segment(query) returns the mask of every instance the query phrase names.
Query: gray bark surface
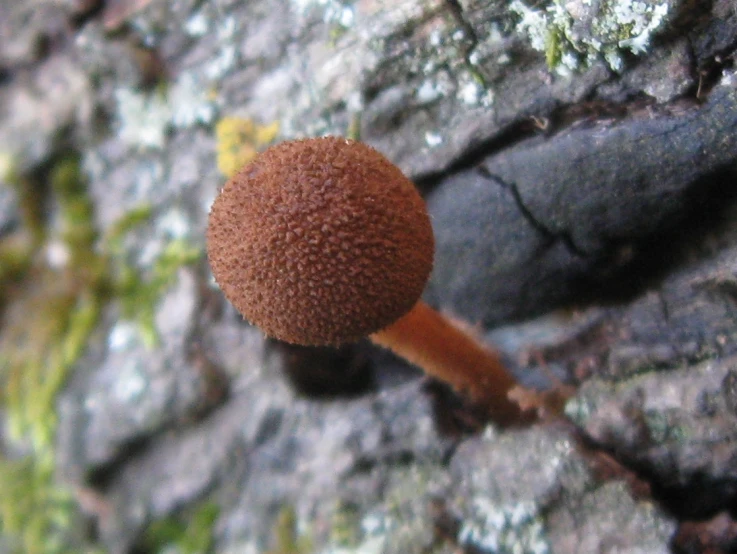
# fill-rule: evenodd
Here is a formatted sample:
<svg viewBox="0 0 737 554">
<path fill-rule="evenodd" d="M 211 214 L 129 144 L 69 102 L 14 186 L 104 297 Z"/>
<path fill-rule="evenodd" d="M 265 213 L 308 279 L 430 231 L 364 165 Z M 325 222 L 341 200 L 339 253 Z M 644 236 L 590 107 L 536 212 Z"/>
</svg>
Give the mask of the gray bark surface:
<svg viewBox="0 0 737 554">
<path fill-rule="evenodd" d="M 78 155 L 101 236 L 143 203 L 151 205 L 151 218 L 128 234 L 121 248 L 130 264 L 148 276 L 171 240 L 184 240 L 203 253 L 208 207 L 225 180 L 217 165 L 216 124 L 229 116 L 252 120 L 257 127 L 279 122 L 279 139 L 356 131 L 413 178 L 427 199 L 437 240 L 436 264 L 424 298 L 431 304 L 473 324 L 501 350 L 521 382 L 547 388 L 561 379 L 575 388 L 563 418 L 522 429 L 496 429 L 443 387 L 388 354 L 364 343 L 333 351 L 290 347 L 267 340 L 224 302 L 204 260 L 178 268 L 177 279 L 151 304 L 158 342 L 146 345 L 118 299 L 111 298 L 56 403 L 55 482 L 74 493 L 75 524 L 61 533 L 76 552 L 95 541 L 110 553 L 188 551 L 180 544 L 152 543 L 148 531 L 161 520 L 185 522 L 203 504 L 218 506 L 209 534 L 211 552 L 256 554 L 573 552 L 666 553 L 729 552 L 737 546 L 737 304 L 737 72 L 737 10 L 731 1 L 570 2 L 315 0 L 160 0 L 46 0 L 31 4 L 0 0 L 0 160 L 48 195 L 43 177 L 61 156 Z M 0 242 L 21 228 L 22 193 L 0 186 Z M 548 26 L 546 52 L 538 50 L 531 17 L 551 17 L 565 9 L 569 15 L 566 31 Z M 3 459 L 25 451 L 3 432 L 0 438 Z M 59 205 L 51 200 L 43 208 L 50 230 L 58 223 Z M 613 15 L 639 9 L 639 19 L 616 23 Z M 0 554 L 18 551 L 10 536 L 0 538 Z M 11 318 L 2 312 L 0 336 Z"/>
</svg>

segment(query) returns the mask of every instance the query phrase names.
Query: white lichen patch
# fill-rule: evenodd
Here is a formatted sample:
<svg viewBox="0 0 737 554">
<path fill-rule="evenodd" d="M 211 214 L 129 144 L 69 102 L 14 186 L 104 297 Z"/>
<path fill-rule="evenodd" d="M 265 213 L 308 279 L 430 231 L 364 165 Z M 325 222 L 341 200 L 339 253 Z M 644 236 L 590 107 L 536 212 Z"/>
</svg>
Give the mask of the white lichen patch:
<svg viewBox="0 0 737 554">
<path fill-rule="evenodd" d="M 324 550 L 322 554 L 383 554 L 385 550 L 386 542 L 383 538 L 371 538 L 373 539 L 368 539 L 356 547 L 329 547 L 328 549 Z"/>
<path fill-rule="evenodd" d="M 161 215 L 157 221 L 157 230 L 167 239 L 184 239 L 189 238 L 192 230 L 190 219 L 184 211 L 178 208 L 171 208 Z"/>
<path fill-rule="evenodd" d="M 394 522 L 385 512 L 372 512 L 365 515 L 360 522 L 361 540 L 354 544 L 331 544 L 319 551 L 319 554 L 383 554 L 386 549 L 390 535 L 394 527 Z"/>
<path fill-rule="evenodd" d="M 434 147 L 438 146 L 443 143 L 443 138 L 441 134 L 437 132 L 433 131 L 427 131 L 424 136 L 426 144 L 430 147 Z"/>
<path fill-rule="evenodd" d="M 487 88 L 476 80 L 469 76 L 468 80 L 460 83 L 458 88 L 457 97 L 465 104 L 469 106 L 479 106 L 487 108 L 492 106 L 494 99 L 494 95 L 492 90 Z"/>
<path fill-rule="evenodd" d="M 737 82 L 737 74 L 731 71 L 725 70 L 723 71 L 720 81 L 721 86 L 729 87 L 733 87 Z"/>
<path fill-rule="evenodd" d="M 527 7 L 524 3 L 519 0 L 515 0 L 509 5 L 510 10 L 519 15 L 520 19 L 517 24 L 517 31 L 527 36 L 533 49 L 540 51 L 545 51 L 546 41 L 551 18 L 547 12 L 542 10 L 537 10 Z"/>
<path fill-rule="evenodd" d="M 199 79 L 193 73 L 184 73 L 171 84 L 167 92 L 156 90 L 151 93 L 128 88 L 120 88 L 115 91 L 119 136 L 124 143 L 142 149 L 160 149 L 165 146 L 169 130 L 173 128 L 187 128 L 198 124 L 209 125 L 214 121 L 218 110 L 214 97 L 206 87 L 206 83 Z"/>
<path fill-rule="evenodd" d="M 262 549 L 255 544 L 254 542 L 250 541 L 233 541 L 231 544 L 227 545 L 221 550 L 220 549 L 221 554 L 258 554 L 262 552 Z"/>
<path fill-rule="evenodd" d="M 124 351 L 138 345 L 139 343 L 139 330 L 137 324 L 131 321 L 125 320 L 120 320 L 113 326 L 108 335 L 107 343 L 110 350 L 116 352 Z"/>
<path fill-rule="evenodd" d="M 469 516 L 465 518 L 458 534 L 458 541 L 462 546 L 475 548 L 500 554 L 546 554 L 551 550 L 545 535 L 543 524 L 535 504 L 531 502 L 523 502 L 507 505 L 498 505 L 484 497 L 477 497 L 472 502 Z"/>
<path fill-rule="evenodd" d="M 207 33 L 209 26 L 209 20 L 203 9 L 191 15 L 189 19 L 185 22 L 185 30 L 191 37 L 201 37 Z"/>
<path fill-rule="evenodd" d="M 351 3 L 339 0 L 292 0 L 292 4 L 296 13 L 303 17 L 309 14 L 317 12 L 321 14 L 321 18 L 324 23 L 331 25 L 338 25 L 346 29 L 351 27 L 355 21 L 355 11 Z"/>
<path fill-rule="evenodd" d="M 544 8 L 533 8 L 521 0 L 514 0 L 509 7 L 518 17 L 517 30 L 526 36 L 534 49 L 545 53 L 549 65 L 563 73 L 580 68 L 598 59 L 604 60 L 614 71 L 622 71 L 624 62 L 623 55 L 625 51 L 639 56 L 648 50 L 653 36 L 663 28 L 669 12 L 668 0 L 603 0 L 595 4 L 590 0 L 553 0 Z"/>
<path fill-rule="evenodd" d="M 46 260 L 49 266 L 54 269 L 62 269 L 67 267 L 72 258 L 71 251 L 68 245 L 62 240 L 56 239 L 52 239 L 46 244 L 45 248 Z"/>
<path fill-rule="evenodd" d="M 120 88 L 114 92 L 117 104 L 119 128 L 119 138 L 128 145 L 144 148 L 163 148 L 171 118 L 171 108 L 163 94 L 157 92 L 151 93 L 140 92 L 129 88 Z"/>
<path fill-rule="evenodd" d="M 223 77 L 235 66 L 237 59 L 237 50 L 234 44 L 227 44 L 222 46 L 218 55 L 211 59 L 206 69 L 206 74 L 210 79 L 215 80 L 221 79 Z"/>
<path fill-rule="evenodd" d="M 149 386 L 150 378 L 138 359 L 132 358 L 124 363 L 121 367 L 115 381 L 111 384 L 110 397 L 111 398 L 123 404 L 134 404 L 143 399 L 145 392 Z"/>
<path fill-rule="evenodd" d="M 184 128 L 199 124 L 210 125 L 214 120 L 218 111 L 214 96 L 198 78 L 192 73 L 184 73 L 172 84 L 168 96 L 171 107 L 171 121 L 174 127 Z"/>
<path fill-rule="evenodd" d="M 448 477 L 444 470 L 437 466 L 414 466 L 410 468 L 398 470 L 388 479 L 384 500 L 364 511 L 350 505 L 339 506 L 331 519 L 332 530 L 326 547 L 316 550 L 320 554 L 416 554 L 436 552 L 432 547 L 434 532 L 433 518 L 428 507 L 430 500 L 444 497 L 449 483 Z"/>
<path fill-rule="evenodd" d="M 441 98 L 445 95 L 445 91 L 438 84 L 438 83 L 431 80 L 426 80 L 418 87 L 416 94 L 416 98 L 419 103 L 424 104 L 433 102 Z"/>
</svg>

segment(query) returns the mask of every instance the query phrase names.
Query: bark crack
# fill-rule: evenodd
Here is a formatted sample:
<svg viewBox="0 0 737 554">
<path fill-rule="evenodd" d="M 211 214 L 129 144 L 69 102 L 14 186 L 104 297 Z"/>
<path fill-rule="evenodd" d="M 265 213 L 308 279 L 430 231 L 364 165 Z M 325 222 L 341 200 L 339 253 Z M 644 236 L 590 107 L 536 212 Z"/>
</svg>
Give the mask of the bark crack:
<svg viewBox="0 0 737 554">
<path fill-rule="evenodd" d="M 555 232 L 550 229 L 534 215 L 526 205 L 516 184 L 517 183 L 506 181 L 500 176 L 489 171 L 487 167 L 479 166 L 477 169 L 482 176 L 497 183 L 511 194 L 519 211 L 527 222 L 538 232 L 552 241 L 561 241 L 569 251 L 574 255 L 583 258 L 589 257 L 586 252 L 577 247 L 575 243 L 568 233 Z"/>
</svg>

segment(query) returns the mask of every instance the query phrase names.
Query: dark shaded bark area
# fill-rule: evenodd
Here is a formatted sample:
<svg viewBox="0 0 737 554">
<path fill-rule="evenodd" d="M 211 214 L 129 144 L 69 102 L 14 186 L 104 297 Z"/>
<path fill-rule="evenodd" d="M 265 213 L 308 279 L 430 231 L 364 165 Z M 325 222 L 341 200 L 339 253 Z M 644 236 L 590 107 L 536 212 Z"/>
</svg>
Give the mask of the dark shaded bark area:
<svg viewBox="0 0 737 554">
<path fill-rule="evenodd" d="M 585 128 L 569 129 L 553 136 L 526 141 L 452 177 L 430 197 L 430 208 L 437 226 L 438 253 L 431 291 L 436 301 L 487 325 L 543 313 L 563 303 L 580 303 L 585 297 L 622 289 L 621 280 L 635 285 L 635 277 L 658 265 L 650 259 L 657 237 L 673 241 L 686 235 L 688 226 L 719 225 L 726 205 L 733 201 L 736 101 L 733 87 L 720 87 L 701 105 L 681 106 L 679 115 L 646 110 L 623 121 L 589 122 Z M 672 264 L 661 258 L 664 268 Z"/>
</svg>

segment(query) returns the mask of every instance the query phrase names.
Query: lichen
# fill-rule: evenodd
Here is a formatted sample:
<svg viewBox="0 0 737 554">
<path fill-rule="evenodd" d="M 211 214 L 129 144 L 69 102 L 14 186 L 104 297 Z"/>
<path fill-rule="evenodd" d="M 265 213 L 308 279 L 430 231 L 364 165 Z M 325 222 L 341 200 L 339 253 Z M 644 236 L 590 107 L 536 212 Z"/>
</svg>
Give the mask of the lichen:
<svg viewBox="0 0 737 554">
<path fill-rule="evenodd" d="M 145 91 L 124 87 L 118 88 L 115 92 L 119 137 L 125 144 L 140 149 L 161 149 L 165 147 L 169 131 L 174 128 L 181 129 L 199 125 L 210 125 L 214 120 L 218 111 L 215 91 L 208 83 L 211 79 L 199 77 L 193 72 L 184 73 L 166 86 L 160 86 L 151 91 Z"/>
<path fill-rule="evenodd" d="M 425 142 L 428 146 L 432 148 L 438 146 L 443 143 L 444 140 L 442 135 L 436 131 L 426 131 L 424 135 Z"/>
<path fill-rule="evenodd" d="M 322 21 L 328 25 L 330 37 L 332 40 L 339 38 L 340 35 L 352 27 L 355 21 L 355 13 L 352 1 L 340 0 L 293 0 L 294 9 L 299 15 L 304 16 L 314 12 L 319 12 L 321 16 Z"/>
<path fill-rule="evenodd" d="M 264 554 L 449 554 L 456 551 L 453 545 L 437 536 L 431 506 L 448 484 L 449 478 L 443 468 L 433 465 L 417 465 L 394 469 L 388 477 L 386 491 L 382 499 L 378 499 L 367 505 L 360 500 L 340 500 L 331 505 L 319 508 L 320 515 L 313 514 L 314 519 L 299 513 L 293 504 L 285 504 L 280 510 L 273 526 L 271 544 Z"/>
<path fill-rule="evenodd" d="M 538 514 L 536 504 L 529 502 L 521 502 L 511 505 L 498 505 L 483 497 L 478 497 L 472 500 L 470 512 L 463 522 L 458 535 L 458 541 L 462 546 L 475 548 L 484 552 L 494 552 L 500 554 L 546 554 L 551 550 L 545 535 L 542 519 Z"/>
<path fill-rule="evenodd" d="M 238 40 L 241 35 L 242 31 L 239 27 L 239 23 L 238 19 L 232 16 L 223 17 L 219 15 L 214 19 L 220 23 L 214 30 L 217 38 L 218 50 L 217 54 L 208 60 L 203 69 L 205 77 L 212 82 L 219 80 L 229 73 L 235 66 L 239 58 Z"/>
<path fill-rule="evenodd" d="M 629 52 L 636 55 L 646 53 L 653 36 L 663 28 L 670 10 L 668 0 L 604 0 L 596 5 L 589 0 L 566 1 L 562 0 L 553 0 L 544 7 L 533 9 L 520 0 L 514 0 L 510 5 L 510 10 L 518 16 L 517 30 L 526 36 L 534 49 L 545 53 L 548 66 L 563 73 L 583 68 L 598 60 L 604 60 L 614 71 L 621 72 L 624 67 L 624 53 Z"/>
<path fill-rule="evenodd" d="M 165 143 L 172 115 L 172 111 L 163 91 L 159 89 L 151 93 L 147 93 L 128 88 L 121 88 L 115 91 L 115 97 L 117 104 L 119 128 L 119 137 L 124 143 L 139 148 L 144 148 L 162 149 Z"/>
<path fill-rule="evenodd" d="M 171 123 L 176 128 L 187 128 L 198 124 L 209 125 L 214 121 L 218 111 L 216 100 L 216 93 L 214 89 L 210 89 L 192 72 L 180 75 L 171 85 L 168 92 L 168 100 L 171 106 Z"/>
<path fill-rule="evenodd" d="M 230 178 L 244 165 L 253 159 L 259 151 L 274 141 L 279 132 L 279 122 L 274 122 L 264 125 L 257 124 L 253 120 L 236 117 L 224 117 L 216 124 L 217 152 L 217 165 L 222 174 Z"/>
<path fill-rule="evenodd" d="M 430 506 L 442 495 L 449 477 L 440 467 L 428 464 L 396 469 L 389 476 L 384 498 L 373 505 L 368 507 L 342 501 L 335 507 L 330 521 L 331 531 L 325 545 L 315 551 L 319 554 L 442 554 L 453 551 L 446 542 L 438 539 Z"/>
</svg>

